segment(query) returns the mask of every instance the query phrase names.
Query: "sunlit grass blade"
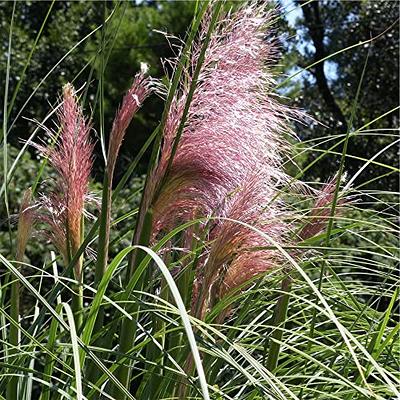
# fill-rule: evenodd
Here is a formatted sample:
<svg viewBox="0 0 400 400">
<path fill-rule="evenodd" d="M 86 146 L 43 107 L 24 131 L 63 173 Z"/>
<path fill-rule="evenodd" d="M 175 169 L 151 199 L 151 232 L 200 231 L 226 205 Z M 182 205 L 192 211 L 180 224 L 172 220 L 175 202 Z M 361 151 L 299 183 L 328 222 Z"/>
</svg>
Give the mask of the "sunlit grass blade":
<svg viewBox="0 0 400 400">
<path fill-rule="evenodd" d="M 209 400 L 210 398 L 207 384 L 199 352 L 189 318 L 185 307 L 175 282 L 168 269 L 160 257 L 150 249 L 142 246 L 136 246 L 146 252 L 151 256 L 164 276 L 171 291 L 180 313 L 181 318 L 186 332 L 187 337 L 199 378 L 199 382 L 204 400 Z"/>
</svg>

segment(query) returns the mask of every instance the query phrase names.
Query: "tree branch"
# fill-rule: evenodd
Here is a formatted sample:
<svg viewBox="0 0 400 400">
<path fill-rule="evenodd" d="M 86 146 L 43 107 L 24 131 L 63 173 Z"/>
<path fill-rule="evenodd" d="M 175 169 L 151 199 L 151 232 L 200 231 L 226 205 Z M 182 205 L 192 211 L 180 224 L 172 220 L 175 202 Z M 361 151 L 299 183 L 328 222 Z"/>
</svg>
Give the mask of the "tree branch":
<svg viewBox="0 0 400 400">
<path fill-rule="evenodd" d="M 323 41 L 325 32 L 324 31 L 324 26 L 321 18 L 318 0 L 308 3 L 304 0 L 298 0 L 297 3 L 302 6 L 302 9 L 306 26 L 315 47 L 314 62 L 318 61 L 326 57 L 325 47 Z M 346 119 L 342 111 L 336 101 L 329 87 L 324 70 L 324 61 L 317 63 L 312 74 L 315 76 L 318 88 L 327 106 L 334 116 L 341 124 L 340 128 L 341 132 L 347 132 L 348 127 Z"/>
</svg>

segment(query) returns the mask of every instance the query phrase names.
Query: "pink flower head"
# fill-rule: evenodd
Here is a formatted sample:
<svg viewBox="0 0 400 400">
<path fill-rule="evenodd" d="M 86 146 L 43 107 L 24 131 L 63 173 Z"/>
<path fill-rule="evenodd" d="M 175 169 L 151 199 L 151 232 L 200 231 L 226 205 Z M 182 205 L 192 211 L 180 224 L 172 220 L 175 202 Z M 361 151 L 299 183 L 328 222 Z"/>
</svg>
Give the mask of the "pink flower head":
<svg viewBox="0 0 400 400">
<path fill-rule="evenodd" d="M 148 97 L 152 90 L 151 79 L 142 73 L 138 73 L 135 77 L 132 85 L 124 97 L 121 105 L 115 117 L 111 133 L 108 152 L 108 167 L 111 176 L 114 170 L 117 157 L 127 129 L 133 117 L 142 105 L 145 99 Z"/>
<path fill-rule="evenodd" d="M 153 88 L 151 78 L 146 78 L 143 73 L 138 73 L 135 77 L 133 84 L 124 97 L 121 105 L 115 116 L 110 137 L 107 158 L 107 166 L 105 176 L 106 179 L 105 184 L 107 188 L 107 197 L 103 197 L 103 204 L 101 218 L 102 224 L 100 227 L 100 232 L 104 232 L 99 236 L 99 253 L 97 271 L 100 271 L 100 265 L 104 271 L 107 265 L 110 228 L 112 196 L 112 187 L 114 171 L 119 151 L 127 129 L 132 119 L 150 93 Z M 102 274 L 96 273 L 96 276 L 101 276 Z"/>
<path fill-rule="evenodd" d="M 259 6 L 252 2 L 234 14 L 228 14 L 218 22 L 206 52 L 182 134 L 172 161 L 171 155 L 187 98 L 193 71 L 197 65 L 201 47 L 208 28 L 206 19 L 192 54 L 191 63 L 173 101 L 163 133 L 163 144 L 159 163 L 150 180 L 151 188 L 149 198 L 153 200 L 153 238 L 161 231 L 170 229 L 180 223 L 200 217 L 215 217 L 211 223 L 211 230 L 205 235 L 210 244 L 198 265 L 193 293 L 193 308 L 201 319 L 217 299 L 262 273 L 281 264 L 279 252 L 261 235 L 246 225 L 256 228 L 281 245 L 285 242 L 288 225 L 284 222 L 281 203 L 273 200 L 281 184 L 288 181 L 282 166 L 282 158 L 289 146 L 283 134 L 290 131 L 287 127 L 287 119 L 296 116 L 295 112 L 278 103 L 270 92 L 274 82 L 270 66 L 275 59 L 276 47 L 273 41 L 267 41 L 265 29 L 273 15 L 266 11 L 265 5 Z"/>
<path fill-rule="evenodd" d="M 337 184 L 337 176 L 334 176 L 331 180 L 324 184 L 322 188 L 317 195 L 310 213 L 308 221 L 301 231 L 299 235 L 302 240 L 306 240 L 319 234 L 325 230 L 328 223 L 331 212 L 335 192 Z M 343 211 L 343 207 L 350 202 L 343 193 L 339 193 L 338 200 L 336 205 L 335 216 L 340 215 Z"/>
<path fill-rule="evenodd" d="M 210 236 L 211 244 L 207 261 L 199 269 L 197 276 L 196 285 L 210 289 L 203 293 L 203 299 L 193 298 L 194 302 L 199 301 L 203 308 L 202 314 L 218 299 L 226 295 L 229 291 L 242 285 L 256 276 L 282 264 L 283 260 L 278 250 L 273 247 L 272 242 L 276 242 L 283 246 L 288 228 L 283 217 L 282 204 L 277 202 L 266 207 L 267 200 L 275 194 L 274 189 L 264 180 L 262 175 L 255 173 L 245 179 L 243 186 L 235 192 L 225 206 L 221 219 L 211 232 Z M 256 231 L 260 231 L 273 241 L 268 240 Z M 199 289 L 195 288 L 195 296 Z"/>
<path fill-rule="evenodd" d="M 155 225 L 154 232 L 171 228 L 177 223 L 199 216 L 209 216 L 222 207 L 229 193 L 234 191 L 253 170 L 262 171 L 265 180 L 276 183 L 287 179 L 281 168 L 281 157 L 287 146 L 282 134 L 286 130 L 285 117 L 292 113 L 279 104 L 268 93 L 273 81 L 272 75 L 264 62 L 274 60 L 276 50 L 273 43 L 266 41 L 264 28 L 270 20 L 270 14 L 251 4 L 234 15 L 229 15 L 218 23 L 206 53 L 181 139 L 169 172 L 167 168 L 188 91 L 187 83 L 182 82 L 179 94 L 175 99 L 164 130 L 164 140 L 160 162 L 153 178 L 157 183 L 164 178 L 164 184 L 160 194 L 153 204 Z M 201 39 L 193 53 L 192 68 L 197 64 Z M 208 26 L 204 26 L 200 38 L 204 37 Z M 190 71 L 186 72 L 190 83 Z"/>
<path fill-rule="evenodd" d="M 34 145 L 48 158 L 50 163 L 57 172 L 56 185 L 54 190 L 48 195 L 42 195 L 42 214 L 41 219 L 49 225 L 49 235 L 55 245 L 68 261 L 69 258 L 68 250 L 73 255 L 78 249 L 81 243 L 81 222 L 84 210 L 84 205 L 88 190 L 88 186 L 93 159 L 93 151 L 94 145 L 90 138 L 90 126 L 84 118 L 82 110 L 78 105 L 73 86 L 68 84 L 63 87 L 63 103 L 58 116 L 60 124 L 60 132 L 54 146 Z"/>
</svg>

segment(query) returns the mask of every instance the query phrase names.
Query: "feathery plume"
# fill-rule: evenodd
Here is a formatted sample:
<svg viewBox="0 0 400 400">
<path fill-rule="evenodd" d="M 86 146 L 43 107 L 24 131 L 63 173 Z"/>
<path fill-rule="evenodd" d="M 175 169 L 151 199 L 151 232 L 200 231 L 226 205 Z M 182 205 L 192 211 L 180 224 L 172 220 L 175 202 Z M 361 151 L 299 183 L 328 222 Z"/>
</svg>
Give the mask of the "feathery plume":
<svg viewBox="0 0 400 400">
<path fill-rule="evenodd" d="M 207 260 L 197 271 L 193 300 L 194 304 L 198 304 L 201 308 L 197 316 L 203 318 L 207 309 L 211 308 L 215 302 L 225 296 L 229 291 L 244 284 L 251 279 L 275 267 L 284 261 L 278 251 L 267 247 L 273 247 L 270 242 L 261 235 L 255 229 L 264 233 L 275 242 L 283 245 L 288 228 L 283 218 L 283 205 L 279 202 L 266 207 L 266 200 L 275 195 L 274 188 L 269 186 L 261 174 L 253 174 L 245 180 L 242 188 L 238 190 L 224 208 L 221 219 L 210 234 L 211 244 Z M 199 288 L 205 288 L 201 294 Z"/>
<path fill-rule="evenodd" d="M 272 73 L 264 66 L 265 60 L 273 61 L 275 57 L 275 48 L 272 42 L 266 41 L 263 29 L 272 15 L 254 5 L 249 5 L 233 16 L 228 16 L 220 21 L 207 49 L 205 58 L 199 77 L 184 130 L 172 162 L 170 162 L 171 152 L 188 92 L 188 84 L 182 83 L 180 95 L 176 97 L 171 108 L 164 132 L 164 141 L 160 162 L 154 174 L 153 180 L 157 182 L 164 178 L 163 189 L 154 204 L 154 234 L 163 229 L 169 229 L 177 223 L 199 216 L 209 216 L 222 206 L 227 194 L 237 189 L 242 183 L 244 178 L 250 171 L 262 169 L 265 176 L 276 182 L 285 180 L 285 176 L 280 167 L 281 155 L 287 147 L 281 133 L 286 129 L 284 117 L 290 115 L 290 111 L 269 96 L 268 91 L 273 83 Z M 199 51 L 195 49 L 192 59 L 192 66 L 196 66 Z M 204 37 L 207 30 L 205 25 L 199 37 Z M 190 85 L 190 74 L 187 70 L 188 80 Z M 201 41 L 197 46 L 198 50 L 201 46 Z M 169 172 L 166 168 L 171 163 Z"/>
<path fill-rule="evenodd" d="M 275 82 L 270 67 L 276 56 L 276 44 L 267 38 L 265 31 L 274 13 L 266 11 L 265 5 L 248 4 L 235 14 L 229 14 L 219 21 L 207 48 L 182 134 L 176 147 L 175 142 L 192 79 L 192 72 L 196 67 L 202 43 L 207 31 L 207 20 L 204 24 L 191 58 L 191 64 L 172 103 L 163 134 L 163 142 L 160 160 L 151 177 L 148 201 L 153 210 L 153 240 L 161 230 L 168 230 L 183 222 L 201 217 L 213 217 L 210 230 L 204 237 L 211 243 L 198 264 L 192 298 L 192 307 L 197 317 L 202 318 L 215 302 L 237 287 L 241 287 L 253 278 L 286 262 L 279 251 L 270 247 L 273 241 L 282 246 L 289 243 L 288 234 L 292 229 L 286 217 L 290 214 L 282 201 L 274 200 L 281 185 L 288 182 L 281 160 L 290 147 L 284 136 L 291 133 L 287 123 L 288 119 L 303 118 L 300 113 L 278 103 L 270 91 Z M 320 230 L 322 214 L 316 208 L 324 210 L 334 193 L 333 182 L 324 188 L 323 195 L 311 213 L 315 221 L 302 232 L 309 235 Z M 246 225 L 251 226 L 271 238 L 271 243 Z M 186 237 L 183 243 L 191 243 Z"/>
<path fill-rule="evenodd" d="M 145 77 L 144 72 L 137 74 L 131 87 L 124 97 L 121 105 L 116 114 L 113 124 L 108 148 L 106 172 L 104 176 L 102 204 L 102 208 L 100 220 L 101 222 L 99 234 L 98 253 L 95 276 L 96 285 L 101 279 L 107 266 L 110 230 L 111 209 L 112 197 L 112 186 L 115 167 L 120 148 L 124 138 L 127 129 L 132 119 L 150 93 L 153 88 L 151 78 Z"/>
<path fill-rule="evenodd" d="M 124 97 L 121 105 L 115 116 L 110 137 L 108 152 L 107 167 L 109 175 L 112 176 L 114 171 L 116 160 L 127 129 L 132 119 L 152 90 L 152 82 L 150 78 L 145 76 L 144 73 L 138 73 L 135 77 L 132 85 Z"/>
<path fill-rule="evenodd" d="M 60 133 L 58 137 L 50 133 L 55 142 L 54 146 L 35 145 L 49 161 L 57 173 L 55 188 L 50 194 L 41 196 L 42 211 L 39 218 L 49 226 L 48 235 L 54 244 L 62 254 L 67 262 L 77 251 L 81 243 L 81 225 L 84 209 L 84 205 L 88 191 L 88 186 L 93 159 L 93 151 L 94 145 L 90 138 L 90 126 L 84 118 L 82 110 L 78 105 L 72 84 L 66 84 L 63 89 L 63 103 L 58 116 L 60 124 Z M 81 274 L 80 269 L 77 265 L 74 272 L 79 279 Z"/>
<path fill-rule="evenodd" d="M 35 206 L 31 204 L 32 192 L 30 188 L 24 192 L 23 199 L 20 208 L 18 219 L 17 246 L 16 253 L 16 261 L 22 264 L 25 252 L 25 251 L 35 217 Z M 13 278 L 11 282 L 11 293 L 9 314 L 12 319 L 18 322 L 20 318 L 20 299 L 21 295 L 20 290 L 20 282 L 18 277 L 13 274 Z M 12 345 L 9 351 L 9 356 L 12 360 L 13 355 L 19 353 L 20 347 L 20 329 L 18 325 L 10 324 L 9 336 L 9 340 Z M 7 383 L 7 393 L 15 397 L 17 396 L 18 390 L 18 379 L 11 377 Z"/>
<path fill-rule="evenodd" d="M 335 176 L 325 183 L 317 195 L 310 213 L 308 221 L 302 229 L 299 235 L 300 239 L 305 240 L 315 236 L 324 231 L 328 223 L 331 212 L 332 204 L 337 184 L 338 177 Z M 335 215 L 340 215 L 343 211 L 344 206 L 349 203 L 349 199 L 342 193 L 339 193 L 338 201 L 336 206 Z"/>
<path fill-rule="evenodd" d="M 153 202 L 153 239 L 160 231 L 170 229 L 180 223 L 199 217 L 216 217 L 207 238 L 211 245 L 197 268 L 192 300 L 192 307 L 199 318 L 203 318 L 207 310 L 220 298 L 236 287 L 279 264 L 279 253 L 274 250 L 256 250 L 270 245 L 259 234 L 242 224 L 247 224 L 257 228 L 282 245 L 288 228 L 282 217 L 282 203 L 275 201 L 271 202 L 281 184 L 288 181 L 282 167 L 282 158 L 288 147 L 284 133 L 289 133 L 286 120 L 298 115 L 276 101 L 270 91 L 275 82 L 270 67 L 276 56 L 276 47 L 273 41 L 266 40 L 265 29 L 273 15 L 263 6 L 248 4 L 237 13 L 229 14 L 218 22 L 205 54 L 186 122 L 174 155 L 172 151 L 188 94 L 191 76 L 197 64 L 203 40 L 207 31 L 207 19 L 204 24 L 191 58 L 191 64 L 172 103 L 163 134 L 163 145 L 159 163 L 151 178 L 150 200 L 161 182 L 162 186 Z"/>
</svg>

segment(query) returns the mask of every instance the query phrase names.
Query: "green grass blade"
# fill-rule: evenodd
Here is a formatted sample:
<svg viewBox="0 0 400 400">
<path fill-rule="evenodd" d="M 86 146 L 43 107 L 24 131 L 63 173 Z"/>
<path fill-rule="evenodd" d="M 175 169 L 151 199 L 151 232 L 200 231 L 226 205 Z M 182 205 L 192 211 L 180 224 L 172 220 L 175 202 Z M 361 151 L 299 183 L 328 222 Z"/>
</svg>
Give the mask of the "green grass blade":
<svg viewBox="0 0 400 400">
<path fill-rule="evenodd" d="M 134 246 L 149 254 L 155 262 L 158 267 L 161 271 L 169 287 L 179 311 L 189 343 L 198 374 L 202 395 L 204 400 L 209 400 L 210 398 L 207 384 L 201 360 L 199 351 L 187 311 L 175 282 L 170 272 L 160 257 L 149 248 L 142 246 Z"/>
<path fill-rule="evenodd" d="M 79 358 L 78 336 L 75 327 L 75 319 L 72 311 L 70 306 L 66 303 L 62 303 L 62 305 L 65 309 L 71 338 L 72 351 L 73 355 L 74 373 L 74 377 L 76 388 L 75 386 L 76 392 L 76 396 L 77 400 L 83 400 L 82 381 L 81 370 Z"/>
</svg>

